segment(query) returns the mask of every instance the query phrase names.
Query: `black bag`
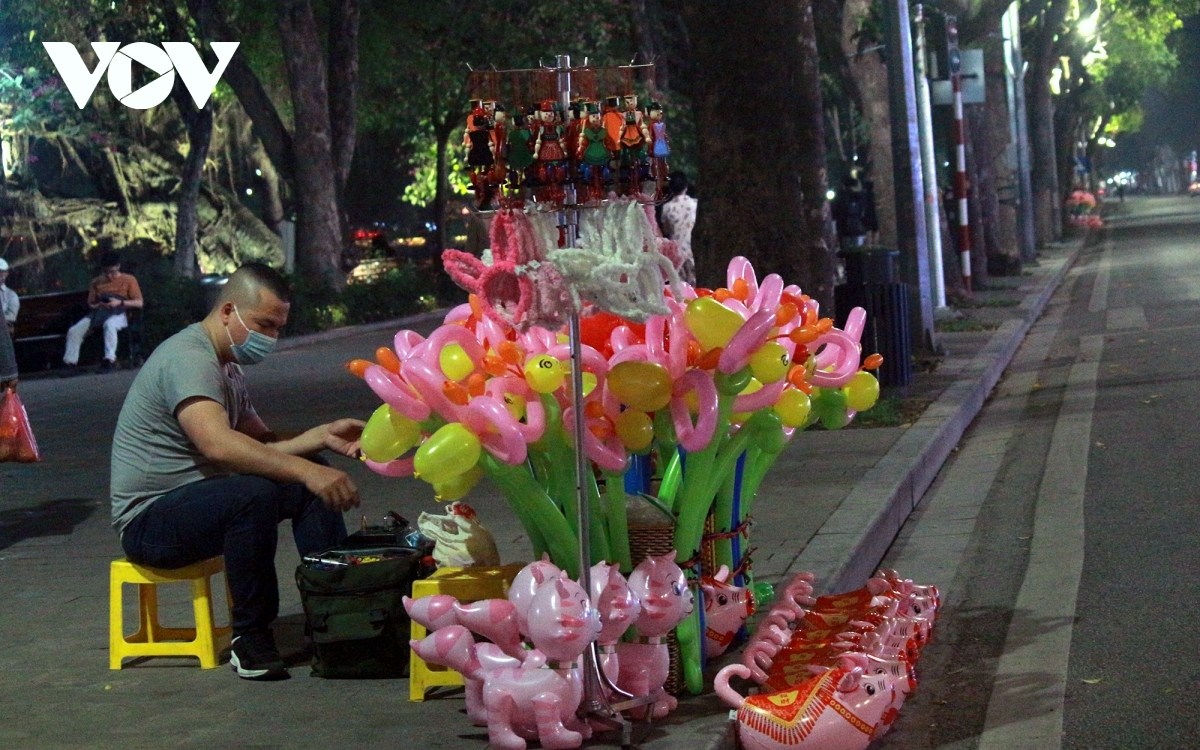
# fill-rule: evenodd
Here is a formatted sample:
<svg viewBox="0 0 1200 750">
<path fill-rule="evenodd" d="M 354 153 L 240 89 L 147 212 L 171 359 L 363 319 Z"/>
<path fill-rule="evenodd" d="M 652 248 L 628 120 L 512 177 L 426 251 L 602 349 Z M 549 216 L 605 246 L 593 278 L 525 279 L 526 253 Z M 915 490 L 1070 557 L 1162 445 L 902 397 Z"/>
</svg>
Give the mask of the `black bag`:
<svg viewBox="0 0 1200 750">
<path fill-rule="evenodd" d="M 333 551 L 306 558 L 297 569 L 296 578 L 308 625 L 311 629 L 315 652 L 312 667 L 313 675 L 328 678 L 352 678 L 369 679 L 403 677 L 407 674 L 409 650 L 410 621 L 402 603 L 403 596 L 411 596 L 412 584 L 422 574 L 422 552 L 416 549 L 392 547 L 388 548 Z"/>
</svg>

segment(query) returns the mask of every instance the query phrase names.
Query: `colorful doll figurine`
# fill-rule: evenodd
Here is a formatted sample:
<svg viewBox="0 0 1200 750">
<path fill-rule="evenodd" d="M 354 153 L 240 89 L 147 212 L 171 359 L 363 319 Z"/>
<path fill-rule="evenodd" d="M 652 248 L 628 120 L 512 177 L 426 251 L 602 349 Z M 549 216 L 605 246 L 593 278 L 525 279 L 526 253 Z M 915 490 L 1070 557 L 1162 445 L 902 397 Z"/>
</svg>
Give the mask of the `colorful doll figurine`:
<svg viewBox="0 0 1200 750">
<path fill-rule="evenodd" d="M 468 147 L 467 164 L 471 169 L 471 182 L 476 194 L 476 202 L 479 208 L 485 208 L 490 202 L 490 193 L 489 174 L 495 163 L 492 139 L 492 123 L 482 105 L 474 108 L 469 118 L 467 129 L 464 135 L 464 144 Z"/>
<path fill-rule="evenodd" d="M 619 678 L 619 661 L 617 645 L 625 632 L 638 617 L 641 611 L 641 603 L 630 589 L 626 580 L 620 573 L 618 567 L 601 561 L 591 568 L 591 599 L 601 618 L 602 628 L 597 640 L 600 668 L 612 684 L 616 685 Z"/>
<path fill-rule="evenodd" d="M 493 126 L 491 130 L 491 144 L 494 160 L 494 164 L 489 176 L 489 181 L 492 186 L 501 186 L 507 177 L 507 157 L 509 149 L 508 136 L 509 125 L 507 111 L 502 105 L 497 104 L 494 109 L 493 118 Z"/>
<path fill-rule="evenodd" d="M 670 659 L 666 637 L 693 610 L 693 595 L 682 570 L 674 561 L 677 552 L 673 551 L 664 556 L 647 558 L 636 567 L 629 577 L 629 588 L 642 604 L 641 612 L 635 623 L 639 637 L 632 643 L 620 643 L 618 647 L 620 672 L 618 686 L 624 691 L 636 697 L 648 695 L 660 689 L 667 679 Z M 677 707 L 677 699 L 665 693 L 663 699 L 654 703 L 653 718 L 661 718 Z M 640 718 L 644 711 L 634 710 L 634 718 Z"/>
<path fill-rule="evenodd" d="M 561 141 L 563 130 L 558 121 L 558 116 L 552 100 L 546 100 L 541 105 L 538 113 L 539 121 L 535 134 L 535 157 L 538 162 L 537 174 L 539 182 L 548 185 L 558 184 L 566 176 L 562 174 L 566 156 Z"/>
<path fill-rule="evenodd" d="M 509 184 L 514 188 L 522 186 L 526 183 L 529 169 L 534 162 L 533 139 L 533 133 L 526 114 L 519 113 L 514 116 L 513 125 L 507 136 L 507 150 L 506 154 L 509 173 Z"/>
<path fill-rule="evenodd" d="M 612 154 L 607 145 L 607 135 L 600 115 L 595 104 L 589 103 L 586 124 L 580 135 L 577 154 L 577 158 L 580 164 L 580 179 L 588 184 L 589 198 L 593 200 L 600 200 L 604 193 L 604 184 L 610 173 L 609 165 L 612 159 Z"/>
<path fill-rule="evenodd" d="M 602 120 L 606 133 L 607 140 L 606 145 L 611 153 L 616 154 L 620 148 L 621 133 L 624 126 L 624 118 L 620 109 L 620 96 L 607 96 L 605 100 L 602 112 Z"/>
<path fill-rule="evenodd" d="M 627 178 L 627 194 L 636 194 L 640 185 L 642 167 L 646 154 L 646 147 L 651 137 L 641 112 L 637 107 L 637 95 L 627 94 L 624 98 L 624 111 L 622 115 L 622 128 L 620 138 L 620 167 L 622 176 Z"/>
<path fill-rule="evenodd" d="M 651 102 L 647 110 L 650 123 L 650 176 L 655 181 L 656 189 L 655 200 L 661 199 L 664 194 L 668 172 L 667 158 L 670 154 L 670 148 L 662 106 L 656 102 Z"/>
<path fill-rule="evenodd" d="M 576 98 L 571 104 L 566 113 L 568 119 L 563 137 L 564 149 L 569 164 L 568 179 L 573 181 L 578 174 L 578 150 L 581 133 L 587 122 L 587 108 L 588 102 L 582 98 Z"/>
</svg>

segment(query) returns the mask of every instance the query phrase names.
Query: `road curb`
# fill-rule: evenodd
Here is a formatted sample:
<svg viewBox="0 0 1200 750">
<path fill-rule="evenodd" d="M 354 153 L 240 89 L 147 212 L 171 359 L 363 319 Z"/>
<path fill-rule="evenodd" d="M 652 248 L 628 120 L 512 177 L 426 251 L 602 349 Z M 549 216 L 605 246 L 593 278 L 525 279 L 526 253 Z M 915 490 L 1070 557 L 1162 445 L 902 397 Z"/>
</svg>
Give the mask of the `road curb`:
<svg viewBox="0 0 1200 750">
<path fill-rule="evenodd" d="M 442 320 L 451 308 L 443 308 L 402 318 L 354 326 L 342 327 L 316 333 L 280 339 L 276 347 L 277 351 L 286 350 L 339 339 L 359 334 L 385 330 L 395 331 L 429 322 Z"/>
<path fill-rule="evenodd" d="M 965 432 L 980 410 L 1027 334 L 1039 317 L 1087 242 L 1087 237 L 1070 248 L 1038 290 L 1028 293 L 1018 307 L 1025 313 L 1021 319 L 1006 321 L 967 365 L 963 375 L 950 385 L 876 465 L 863 476 L 794 562 L 791 571 L 805 570 L 815 572 L 822 593 L 857 588 L 871 574 Z"/>
<path fill-rule="evenodd" d="M 965 368 L 964 374 L 948 387 L 876 465 L 867 472 L 808 543 L 787 572 L 811 571 L 816 574 L 819 594 L 858 588 L 877 567 L 902 527 L 985 402 L 1032 327 L 1091 237 L 1086 235 L 1063 255 L 1058 268 L 1048 275 L 1040 288 L 1026 295 L 1018 307 L 1025 314 L 1020 320 L 1009 320 L 999 328 Z M 699 750 L 735 750 L 737 743 L 724 714 L 697 721 L 704 728 L 691 732 L 687 746 Z M 710 741 L 696 743 L 697 737 L 706 737 Z"/>
</svg>

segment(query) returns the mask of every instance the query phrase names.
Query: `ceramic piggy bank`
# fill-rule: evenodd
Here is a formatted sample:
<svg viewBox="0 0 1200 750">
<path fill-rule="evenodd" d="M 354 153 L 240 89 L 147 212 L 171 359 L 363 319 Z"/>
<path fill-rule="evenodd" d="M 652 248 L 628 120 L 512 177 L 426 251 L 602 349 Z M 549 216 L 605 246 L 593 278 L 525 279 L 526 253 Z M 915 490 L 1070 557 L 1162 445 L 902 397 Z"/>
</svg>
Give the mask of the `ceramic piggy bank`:
<svg viewBox="0 0 1200 750">
<path fill-rule="evenodd" d="M 421 533 L 435 541 L 433 556 L 438 566 L 464 567 L 471 566 L 496 566 L 501 564 L 493 536 L 480 522 L 474 510 L 463 502 L 452 502 L 446 506 L 447 514 L 442 516 L 422 512 L 418 519 L 418 527 Z"/>
<path fill-rule="evenodd" d="M 641 611 L 635 623 L 639 637 L 635 643 L 622 643 L 618 645 L 620 664 L 618 687 L 636 697 L 645 696 L 662 687 L 668 677 L 669 667 L 669 653 L 665 638 L 693 610 L 693 596 L 683 572 L 674 561 L 676 552 L 658 557 L 649 557 L 637 566 L 629 577 L 629 588 L 641 602 Z M 655 703 L 654 716 L 660 718 L 676 708 L 677 702 L 673 696 L 666 695 L 663 700 Z"/>
<path fill-rule="evenodd" d="M 730 676 L 750 677 L 750 669 L 736 662 L 721 670 L 715 678 L 715 691 L 726 703 L 737 710 L 738 735 L 743 747 L 749 750 L 782 750 L 786 748 L 805 748 L 809 750 L 866 750 L 885 712 L 893 705 L 894 693 L 890 675 L 865 675 L 860 667 L 830 669 L 787 690 L 744 697 L 729 686 Z"/>
<path fill-rule="evenodd" d="M 729 584 L 729 568 L 723 564 L 715 576 L 701 578 L 699 585 L 703 595 L 704 609 L 704 655 L 706 659 L 711 659 L 725 652 L 732 643 L 748 617 L 754 612 L 754 602 L 748 589 Z"/>
</svg>

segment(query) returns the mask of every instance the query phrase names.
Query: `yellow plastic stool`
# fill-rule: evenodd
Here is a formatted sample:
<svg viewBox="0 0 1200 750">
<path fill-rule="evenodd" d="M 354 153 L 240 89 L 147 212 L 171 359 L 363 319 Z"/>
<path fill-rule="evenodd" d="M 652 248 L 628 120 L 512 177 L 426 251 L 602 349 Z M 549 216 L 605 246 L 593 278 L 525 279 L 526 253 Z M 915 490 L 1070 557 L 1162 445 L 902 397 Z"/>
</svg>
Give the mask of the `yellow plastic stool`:
<svg viewBox="0 0 1200 750">
<path fill-rule="evenodd" d="M 491 598 L 503 598 L 517 573 L 524 567 L 526 563 L 516 563 L 498 567 L 441 567 L 429 578 L 414 581 L 412 598 L 416 599 L 437 594 L 449 595 L 465 603 Z M 426 690 L 433 687 L 464 685 L 464 680 L 460 673 L 439 665 L 428 665 L 414 653 L 410 653 L 410 702 L 420 702 L 424 700 Z M 425 627 L 413 621 L 411 625 L 411 639 L 420 641 L 428 634 Z"/>
<path fill-rule="evenodd" d="M 224 571 L 223 557 L 215 557 L 187 567 L 169 570 L 141 566 L 123 559 L 111 562 L 110 577 L 110 669 L 120 670 L 124 658 L 155 656 L 196 656 L 203 669 L 218 667 L 218 654 L 230 643 L 231 627 L 214 627 L 210 576 Z M 159 623 L 157 585 L 168 583 L 190 583 L 196 628 L 166 628 Z M 137 584 L 139 588 L 139 627 L 136 633 L 128 637 L 124 635 L 123 612 L 123 584 Z M 226 586 L 227 603 L 232 606 Z"/>
</svg>

